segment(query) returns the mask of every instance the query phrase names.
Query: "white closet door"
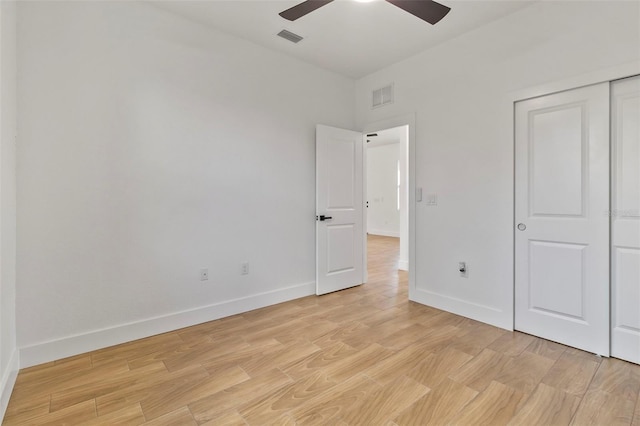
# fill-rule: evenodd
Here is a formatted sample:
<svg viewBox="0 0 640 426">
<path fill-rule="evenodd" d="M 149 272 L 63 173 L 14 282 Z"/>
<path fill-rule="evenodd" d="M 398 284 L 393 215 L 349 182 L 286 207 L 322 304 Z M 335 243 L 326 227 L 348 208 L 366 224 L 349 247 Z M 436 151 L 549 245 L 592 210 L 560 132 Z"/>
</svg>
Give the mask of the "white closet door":
<svg viewBox="0 0 640 426">
<path fill-rule="evenodd" d="M 516 104 L 516 228 L 515 232 L 516 276 L 515 325 L 518 330 L 602 355 L 609 355 L 609 248 L 609 111 L 609 84 L 605 83 L 523 101 Z"/>
<path fill-rule="evenodd" d="M 612 191 L 611 234 L 612 320 L 611 355 L 632 362 L 640 364 L 640 77 L 634 77 L 612 83 L 611 130 L 612 152 Z"/>
</svg>

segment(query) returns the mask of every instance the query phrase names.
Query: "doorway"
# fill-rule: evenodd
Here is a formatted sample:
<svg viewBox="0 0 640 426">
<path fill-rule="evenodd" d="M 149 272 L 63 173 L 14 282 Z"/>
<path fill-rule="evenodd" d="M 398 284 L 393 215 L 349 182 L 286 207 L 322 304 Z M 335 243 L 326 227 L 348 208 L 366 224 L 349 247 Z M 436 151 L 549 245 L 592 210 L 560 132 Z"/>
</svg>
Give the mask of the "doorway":
<svg viewBox="0 0 640 426">
<path fill-rule="evenodd" d="M 406 148 L 400 158 L 402 167 L 406 166 L 406 173 L 401 170 L 400 206 L 404 213 L 401 217 L 401 232 L 403 251 L 407 273 L 408 292 L 410 301 L 415 290 L 414 268 L 415 248 L 414 228 L 415 224 L 415 182 L 413 153 L 415 149 L 415 114 L 410 114 L 365 125 L 363 131 L 359 132 L 322 125 L 316 125 L 316 294 L 321 295 L 367 283 L 366 199 L 365 156 L 366 135 L 400 127 L 405 128 L 403 141 Z"/>
<path fill-rule="evenodd" d="M 408 271 L 409 267 L 409 246 L 408 239 L 409 224 L 408 205 L 409 201 L 408 192 L 409 175 L 408 171 L 409 125 L 405 125 L 366 133 L 364 142 L 365 150 L 365 195 L 366 205 L 365 212 L 366 232 L 368 239 L 380 242 L 387 241 L 390 245 L 395 237 L 398 241 L 398 249 L 396 269 Z M 371 259 L 380 260 L 380 256 L 377 252 Z M 367 263 L 371 262 L 367 256 Z"/>
</svg>

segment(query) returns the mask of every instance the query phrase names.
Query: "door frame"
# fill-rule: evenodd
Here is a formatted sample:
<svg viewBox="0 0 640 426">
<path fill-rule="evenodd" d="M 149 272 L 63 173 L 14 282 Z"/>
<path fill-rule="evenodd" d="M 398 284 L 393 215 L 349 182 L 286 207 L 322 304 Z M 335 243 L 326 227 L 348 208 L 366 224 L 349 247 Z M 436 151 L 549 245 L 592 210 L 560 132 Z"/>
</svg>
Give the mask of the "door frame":
<svg viewBox="0 0 640 426">
<path fill-rule="evenodd" d="M 416 187 L 415 172 L 415 141 L 416 113 L 412 113 L 367 123 L 362 126 L 363 140 L 363 144 L 366 144 L 366 134 L 373 133 L 384 130 L 404 126 L 408 126 L 408 159 L 407 163 L 408 185 L 407 191 L 408 191 L 407 209 L 408 219 L 408 259 L 409 263 L 408 274 L 408 288 L 409 300 L 415 300 L 416 283 L 415 278 L 416 267 L 415 254 L 415 245 L 416 241 L 415 234 Z M 364 259 L 365 283 L 367 278 L 366 233 L 366 208 L 363 208 L 363 218 L 365 226 L 363 228 L 364 235 L 365 253 Z M 366 172 L 363 166 L 363 189 L 365 195 L 366 193 Z M 362 202 L 366 204 L 366 197 L 364 197 Z"/>
<path fill-rule="evenodd" d="M 516 198 L 515 177 L 516 155 L 515 126 L 515 110 L 516 102 L 522 101 L 532 98 L 579 88 L 596 84 L 608 82 L 633 76 L 640 74 L 640 61 L 633 61 L 627 63 L 575 76 L 561 80 L 510 92 L 506 96 L 504 113 L 505 121 L 510 123 L 510 133 L 512 137 L 512 145 L 511 143 L 513 166 L 511 175 L 512 195 L 512 221 L 511 225 L 512 239 L 511 266 L 512 270 L 511 302 L 511 330 L 515 330 L 515 293 L 516 279 L 515 270 L 516 230 L 515 204 Z M 611 281 L 611 269 L 608 277 Z"/>
</svg>

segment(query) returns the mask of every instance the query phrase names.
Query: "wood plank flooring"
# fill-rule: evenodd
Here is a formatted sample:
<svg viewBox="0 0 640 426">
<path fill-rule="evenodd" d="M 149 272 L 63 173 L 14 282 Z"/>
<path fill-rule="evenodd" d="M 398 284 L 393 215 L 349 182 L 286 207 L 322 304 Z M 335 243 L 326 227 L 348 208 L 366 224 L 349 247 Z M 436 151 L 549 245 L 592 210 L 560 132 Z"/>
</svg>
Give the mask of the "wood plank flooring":
<svg viewBox="0 0 640 426">
<path fill-rule="evenodd" d="M 133 342 L 22 370 L 19 374 L 3 424 L 8 425 L 307 425 L 546 425 L 640 425 L 640 366 L 613 359 L 606 359 L 525 334 L 510 332 L 407 301 L 407 274 L 397 270 L 398 239 L 369 236 L 369 284 L 320 297 L 312 296 Z"/>
</svg>

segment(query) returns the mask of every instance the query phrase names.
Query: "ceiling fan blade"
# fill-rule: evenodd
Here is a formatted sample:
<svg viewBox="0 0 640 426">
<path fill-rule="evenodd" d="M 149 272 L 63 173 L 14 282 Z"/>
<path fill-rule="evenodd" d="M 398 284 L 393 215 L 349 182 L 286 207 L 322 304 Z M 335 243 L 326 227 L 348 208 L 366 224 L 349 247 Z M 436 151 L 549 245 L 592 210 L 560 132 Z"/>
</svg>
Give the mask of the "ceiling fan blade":
<svg viewBox="0 0 640 426">
<path fill-rule="evenodd" d="M 333 1 L 334 0 L 307 0 L 278 14 L 282 17 L 290 21 L 294 21 L 319 8 Z"/>
<path fill-rule="evenodd" d="M 446 6 L 431 0 L 385 0 L 388 2 L 425 21 L 433 25 L 440 21 L 451 9 Z"/>
</svg>

